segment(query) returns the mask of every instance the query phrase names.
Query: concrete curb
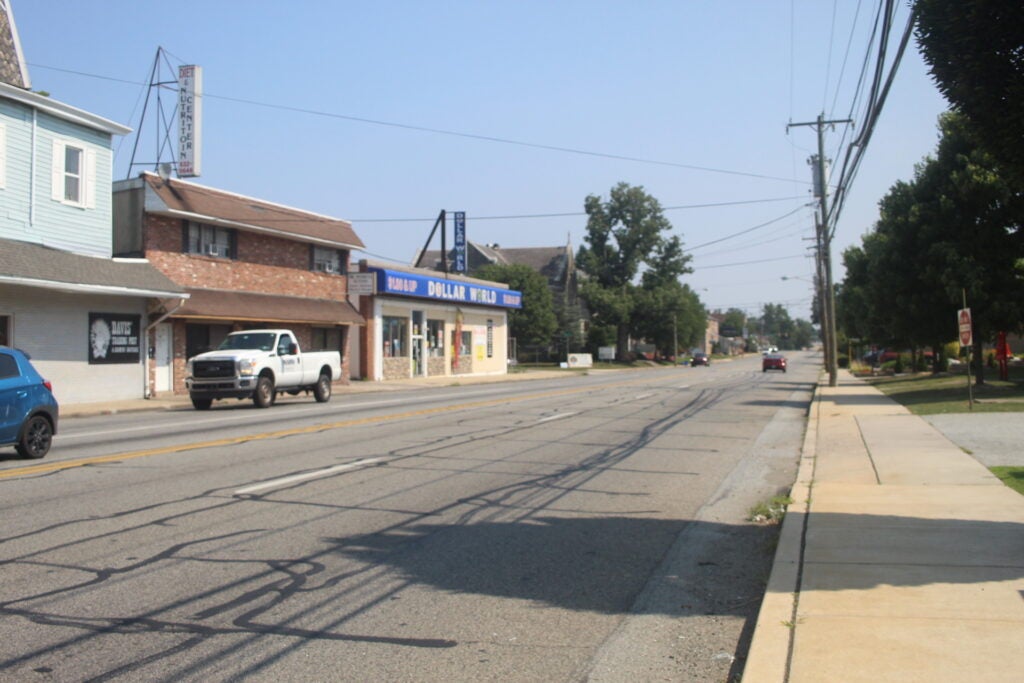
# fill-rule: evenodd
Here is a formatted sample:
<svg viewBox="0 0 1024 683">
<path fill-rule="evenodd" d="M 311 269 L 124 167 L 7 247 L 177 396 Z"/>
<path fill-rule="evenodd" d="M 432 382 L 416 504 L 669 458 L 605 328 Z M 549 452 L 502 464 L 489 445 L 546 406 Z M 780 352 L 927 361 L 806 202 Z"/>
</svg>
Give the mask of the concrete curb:
<svg viewBox="0 0 1024 683">
<path fill-rule="evenodd" d="M 816 448 L 821 391 L 816 390 L 810 408 L 796 480 L 790 492 L 791 503 L 785 515 L 767 587 L 758 616 L 742 679 L 744 683 L 785 682 L 788 678 L 794 637 L 797 626 L 799 595 L 806 524 L 810 509 L 816 458 Z"/>
</svg>

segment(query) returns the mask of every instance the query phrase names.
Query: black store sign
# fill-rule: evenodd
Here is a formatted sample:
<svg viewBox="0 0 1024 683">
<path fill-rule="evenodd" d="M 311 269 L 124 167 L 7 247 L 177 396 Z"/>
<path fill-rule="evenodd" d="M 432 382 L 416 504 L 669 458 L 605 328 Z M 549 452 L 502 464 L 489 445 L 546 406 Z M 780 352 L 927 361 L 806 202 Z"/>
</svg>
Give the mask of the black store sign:
<svg viewBox="0 0 1024 683">
<path fill-rule="evenodd" d="M 89 364 L 118 364 L 139 363 L 141 356 L 141 335 L 140 330 L 141 316 L 115 313 L 90 313 L 88 335 L 89 342 L 88 359 Z"/>
</svg>

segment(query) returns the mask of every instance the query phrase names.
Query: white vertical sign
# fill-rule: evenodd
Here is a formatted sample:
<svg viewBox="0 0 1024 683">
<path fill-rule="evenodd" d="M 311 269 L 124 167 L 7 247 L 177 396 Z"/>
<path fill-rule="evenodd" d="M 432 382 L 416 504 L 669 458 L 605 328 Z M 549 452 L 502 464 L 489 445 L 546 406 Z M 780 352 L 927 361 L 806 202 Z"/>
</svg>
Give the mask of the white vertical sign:
<svg viewBox="0 0 1024 683">
<path fill-rule="evenodd" d="M 201 175 L 202 91 L 202 67 L 191 65 L 179 66 L 179 138 L 178 177 L 196 177 Z"/>
</svg>

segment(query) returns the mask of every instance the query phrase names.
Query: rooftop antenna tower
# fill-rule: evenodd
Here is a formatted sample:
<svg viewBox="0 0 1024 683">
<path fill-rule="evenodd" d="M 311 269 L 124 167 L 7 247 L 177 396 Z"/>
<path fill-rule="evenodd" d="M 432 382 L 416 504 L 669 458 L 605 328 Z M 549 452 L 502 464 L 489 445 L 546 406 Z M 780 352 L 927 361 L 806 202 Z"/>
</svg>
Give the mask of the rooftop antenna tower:
<svg viewBox="0 0 1024 683">
<path fill-rule="evenodd" d="M 145 101 L 136 131 L 127 177 L 131 178 L 137 169 L 154 171 L 166 178 L 173 174 L 180 178 L 200 176 L 201 166 L 202 90 L 202 68 L 194 65 L 173 66 L 168 59 L 168 53 L 159 46 L 153 63 Z M 146 135 L 147 116 L 156 130 L 151 139 L 154 145 L 152 159 L 140 160 L 140 143 Z"/>
</svg>

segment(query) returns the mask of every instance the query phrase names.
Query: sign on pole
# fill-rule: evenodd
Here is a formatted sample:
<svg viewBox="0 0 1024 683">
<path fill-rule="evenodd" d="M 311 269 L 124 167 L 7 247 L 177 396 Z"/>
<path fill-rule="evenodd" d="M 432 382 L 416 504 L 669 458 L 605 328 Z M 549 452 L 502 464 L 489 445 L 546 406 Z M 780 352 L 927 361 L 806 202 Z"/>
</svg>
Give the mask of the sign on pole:
<svg viewBox="0 0 1024 683">
<path fill-rule="evenodd" d="M 971 313 L 969 308 L 965 308 L 958 311 L 959 342 L 961 347 L 969 347 L 973 345 L 973 339 Z"/>
<path fill-rule="evenodd" d="M 467 271 L 467 250 L 465 216 L 465 212 L 460 211 L 455 212 L 454 229 L 454 258 L 453 271 L 463 273 Z"/>
<path fill-rule="evenodd" d="M 202 68 L 194 65 L 179 66 L 179 140 L 178 177 L 197 177 L 201 175 L 202 107 Z"/>
</svg>

